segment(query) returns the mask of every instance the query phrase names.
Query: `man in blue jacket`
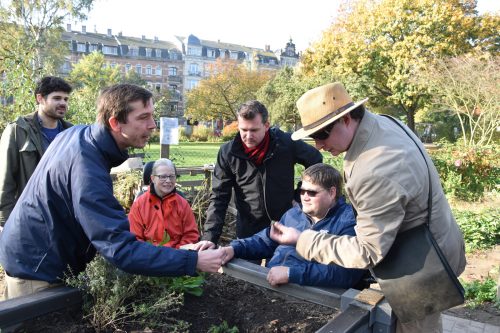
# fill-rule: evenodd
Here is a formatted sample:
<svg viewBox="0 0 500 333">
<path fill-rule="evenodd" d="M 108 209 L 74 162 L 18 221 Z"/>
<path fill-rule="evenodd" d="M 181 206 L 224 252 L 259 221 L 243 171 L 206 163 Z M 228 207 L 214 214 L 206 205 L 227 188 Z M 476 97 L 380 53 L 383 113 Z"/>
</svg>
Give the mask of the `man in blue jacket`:
<svg viewBox="0 0 500 333">
<path fill-rule="evenodd" d="M 129 84 L 120 84 L 105 89 L 99 98 L 97 109 L 97 123 L 91 126 L 75 126 L 61 133 L 47 150 L 13 210 L 0 237 L 0 262 L 6 273 L 7 299 L 29 294 L 61 282 L 67 272 L 80 273 L 97 252 L 113 264 L 129 273 L 156 276 L 172 276 L 195 275 L 197 270 L 215 272 L 220 268 L 224 252 L 220 250 L 198 253 L 194 251 L 178 250 L 166 247 L 157 247 L 144 242 L 137 241 L 135 235 L 129 232 L 129 222 L 122 207 L 114 196 L 110 169 L 124 162 L 128 157 L 126 149 L 130 147 L 143 148 L 156 126 L 153 117 L 152 93 L 141 87 Z"/>
<path fill-rule="evenodd" d="M 347 269 L 334 264 L 328 265 L 306 260 L 297 253 L 294 246 L 281 245 L 270 238 L 270 226 L 251 237 L 232 241 L 229 246 L 223 248 L 226 252 L 225 263 L 234 257 L 249 259 L 259 259 L 272 257 L 266 266 L 271 268 L 266 279 L 273 286 L 289 283 L 314 286 L 348 288 L 355 286 L 361 279 L 366 270 L 354 269 Z M 337 170 L 326 164 L 318 163 L 305 170 L 302 176 L 302 183 L 300 191 L 302 207 L 297 206 L 290 209 L 284 214 L 279 223 L 302 231 L 309 229 L 330 234 L 355 236 L 354 228 L 356 220 L 351 206 L 347 204 L 341 194 L 341 176 Z"/>
</svg>

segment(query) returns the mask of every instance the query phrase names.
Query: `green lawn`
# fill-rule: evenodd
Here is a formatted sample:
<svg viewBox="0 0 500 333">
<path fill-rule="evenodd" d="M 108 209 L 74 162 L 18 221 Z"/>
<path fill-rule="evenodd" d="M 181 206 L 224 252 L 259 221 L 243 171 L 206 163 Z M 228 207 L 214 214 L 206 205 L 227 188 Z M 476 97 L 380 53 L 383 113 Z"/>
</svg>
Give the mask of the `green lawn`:
<svg viewBox="0 0 500 333">
<path fill-rule="evenodd" d="M 215 164 L 216 162 L 217 154 L 221 143 L 189 142 L 182 142 L 178 145 L 174 145 L 170 146 L 170 154 L 169 158 L 175 163 L 177 167 L 195 167 L 202 166 L 206 164 Z M 160 144 L 151 144 L 144 149 L 146 154 L 145 161 L 154 161 L 160 157 Z M 326 152 L 322 152 L 323 154 L 324 162 L 334 166 L 340 171 L 342 170 L 342 157 L 332 157 L 330 153 Z M 295 168 L 297 177 L 303 171 L 303 167 L 299 165 Z"/>
</svg>

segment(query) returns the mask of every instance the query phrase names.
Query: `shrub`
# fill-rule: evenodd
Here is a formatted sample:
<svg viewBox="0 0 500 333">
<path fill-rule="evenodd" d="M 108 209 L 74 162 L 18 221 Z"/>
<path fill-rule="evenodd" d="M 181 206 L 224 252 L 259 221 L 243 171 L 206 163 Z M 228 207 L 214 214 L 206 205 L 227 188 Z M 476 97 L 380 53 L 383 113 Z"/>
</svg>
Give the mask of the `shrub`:
<svg viewBox="0 0 500 333">
<path fill-rule="evenodd" d="M 455 198 L 463 200 L 476 201 L 481 199 L 485 192 L 493 191 L 497 191 L 499 186 L 498 180 L 500 179 L 500 159 L 497 145 L 479 148 L 467 148 L 448 144 L 444 144 L 442 148 L 430 153 L 441 178 L 443 189 L 449 197 Z"/>
<path fill-rule="evenodd" d="M 130 326 L 156 328 L 171 332 L 187 332 L 189 324 L 174 318 L 170 315 L 179 311 L 183 303 L 183 293 L 190 291 L 200 296 L 204 276 L 192 277 L 148 277 L 129 274 L 121 271 L 109 263 L 105 259 L 98 255 L 87 266 L 85 270 L 77 276 L 66 276 L 66 284 L 77 288 L 83 292 L 83 306 L 84 318 L 88 320 L 96 331 L 106 331 L 110 329 L 120 330 Z"/>
<path fill-rule="evenodd" d="M 114 195 L 120 203 L 124 208 L 126 212 L 128 212 L 135 198 L 135 193 L 139 190 L 142 183 L 142 170 L 132 170 L 130 171 L 116 174 L 116 179 L 113 183 L 113 187 Z"/>
<path fill-rule="evenodd" d="M 202 125 L 198 125 L 200 126 L 195 126 L 193 129 L 193 133 L 191 134 L 190 141 L 201 142 L 213 141 L 215 140 L 215 136 L 212 129 Z"/>
<path fill-rule="evenodd" d="M 478 212 L 454 210 L 454 215 L 464 236 L 467 252 L 480 249 L 486 249 L 500 243 L 500 209 L 496 208 L 491 209 L 485 209 Z"/>
<path fill-rule="evenodd" d="M 496 299 L 496 290 L 497 286 L 496 281 L 489 277 L 483 281 L 475 280 L 471 282 L 463 282 L 465 292 L 466 306 L 471 308 L 475 308 L 485 302 L 490 302 L 495 303 L 495 306 L 500 309 L 500 301 Z"/>
<path fill-rule="evenodd" d="M 149 144 L 156 144 L 160 143 L 160 130 L 157 128 L 152 132 L 150 137 L 148 141 Z"/>
<path fill-rule="evenodd" d="M 234 121 L 224 127 L 221 134 L 221 140 L 224 141 L 228 141 L 233 139 L 234 137 L 238 132 L 238 123 L 235 121 Z"/>
</svg>

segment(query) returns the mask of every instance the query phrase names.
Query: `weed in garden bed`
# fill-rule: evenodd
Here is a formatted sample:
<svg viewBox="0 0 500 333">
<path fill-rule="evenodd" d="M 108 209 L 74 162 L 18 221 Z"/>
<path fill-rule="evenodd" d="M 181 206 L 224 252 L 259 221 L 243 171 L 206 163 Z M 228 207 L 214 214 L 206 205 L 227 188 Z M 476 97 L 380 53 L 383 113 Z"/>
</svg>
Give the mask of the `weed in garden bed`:
<svg viewBox="0 0 500 333">
<path fill-rule="evenodd" d="M 497 285 L 496 281 L 489 277 L 482 281 L 476 280 L 467 283 L 463 283 L 465 291 L 466 302 L 466 306 L 471 308 L 475 308 L 482 304 L 486 302 L 490 302 L 495 304 L 496 308 L 500 310 L 500 300 L 496 298 L 496 293 Z"/>
</svg>

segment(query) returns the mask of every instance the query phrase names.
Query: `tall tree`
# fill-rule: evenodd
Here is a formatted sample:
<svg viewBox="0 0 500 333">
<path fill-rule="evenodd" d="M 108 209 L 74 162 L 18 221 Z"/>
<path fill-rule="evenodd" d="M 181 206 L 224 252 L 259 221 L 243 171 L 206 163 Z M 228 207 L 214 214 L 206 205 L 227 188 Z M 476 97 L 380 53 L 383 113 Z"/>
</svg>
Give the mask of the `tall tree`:
<svg viewBox="0 0 500 333">
<path fill-rule="evenodd" d="M 93 0 L 13 0 L 6 2 L 10 4 L 4 7 L 2 4 L 1 10 L 5 13 L 6 20 L 11 23 L 17 25 L 23 29 L 25 37 L 33 47 L 33 68 L 43 68 L 46 64 L 46 58 L 53 57 L 60 53 L 62 25 L 66 19 L 72 18 L 80 20 L 86 19 L 86 15 L 92 6 Z"/>
<path fill-rule="evenodd" d="M 211 120 L 219 118 L 226 120 L 236 120 L 237 116 L 236 112 L 239 105 L 248 100 L 255 99 L 258 90 L 273 74 L 269 72 L 263 72 L 251 71 L 234 61 L 219 59 L 210 69 L 211 75 L 200 82 L 199 86 L 191 90 L 187 95 L 186 115 L 195 119 L 202 120 Z"/>
<path fill-rule="evenodd" d="M 84 57 L 74 66 L 69 76 L 69 80 L 75 89 L 71 96 L 71 100 L 69 104 L 68 120 L 76 124 L 90 124 L 96 121 L 96 101 L 101 89 L 107 86 L 118 83 L 122 80 L 121 71 L 119 66 L 113 68 L 107 64 L 103 54 L 98 52 L 94 52 Z"/>
<path fill-rule="evenodd" d="M 257 98 L 267 106 L 272 124 L 278 125 L 286 130 L 295 130 L 299 128 L 301 124 L 300 117 L 296 106 L 296 102 L 303 93 L 314 87 L 334 80 L 330 75 L 324 76 L 318 76 L 304 77 L 299 70 L 295 70 L 289 67 L 285 67 L 277 73 L 278 74 L 261 87 L 257 94 Z"/>
<path fill-rule="evenodd" d="M 498 141 L 498 129 L 500 125 L 500 56 L 490 56 L 480 57 L 469 55 L 436 62 L 419 76 L 422 83 L 429 86 L 433 93 L 435 109 L 447 112 L 451 111 L 458 117 L 461 129 L 461 140 L 465 146 L 471 147 L 484 146 Z"/>
<path fill-rule="evenodd" d="M 476 47 L 489 48 L 494 42 L 491 33 L 494 29 L 484 29 L 480 35 L 481 18 L 475 12 L 476 0 L 358 0 L 345 3 L 340 11 L 338 18 L 324 34 L 322 39 L 304 54 L 303 62 L 305 71 L 313 75 L 323 71 L 329 71 L 339 75 L 350 91 L 357 97 L 370 97 L 370 106 L 377 110 L 405 117 L 408 125 L 414 130 L 414 117 L 416 112 L 425 106 L 429 99 L 427 88 L 412 79 L 431 59 L 462 54 Z"/>
</svg>

